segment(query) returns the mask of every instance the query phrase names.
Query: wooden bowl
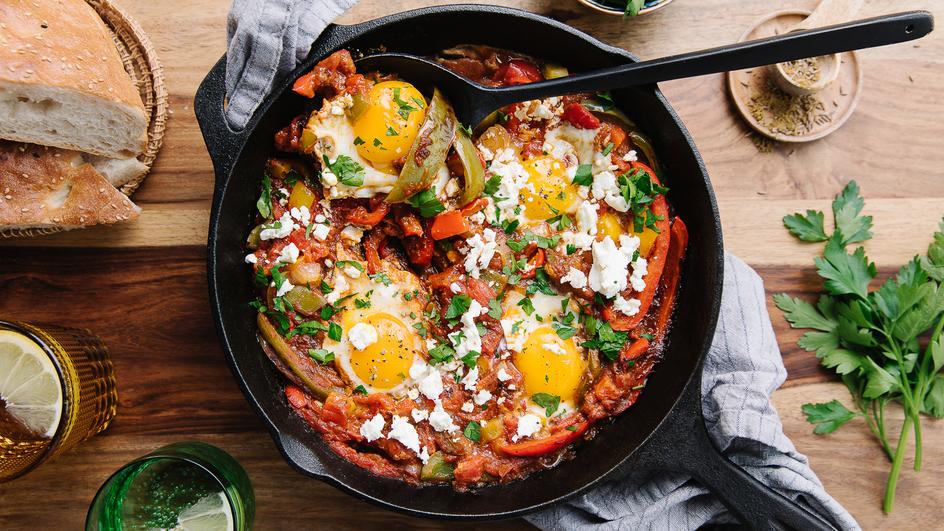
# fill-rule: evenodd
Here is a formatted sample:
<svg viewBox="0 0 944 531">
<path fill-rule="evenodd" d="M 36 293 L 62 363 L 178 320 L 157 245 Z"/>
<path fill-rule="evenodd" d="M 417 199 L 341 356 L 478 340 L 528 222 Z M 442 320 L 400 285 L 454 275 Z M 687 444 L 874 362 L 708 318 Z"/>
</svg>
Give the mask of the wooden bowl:
<svg viewBox="0 0 944 531">
<path fill-rule="evenodd" d="M 624 9 L 617 8 L 603 5 L 594 0 L 576 0 L 580 3 L 596 11 L 610 15 L 624 16 Z M 665 7 L 674 0 L 662 0 L 640 10 L 637 16 L 648 15 Z"/>
</svg>

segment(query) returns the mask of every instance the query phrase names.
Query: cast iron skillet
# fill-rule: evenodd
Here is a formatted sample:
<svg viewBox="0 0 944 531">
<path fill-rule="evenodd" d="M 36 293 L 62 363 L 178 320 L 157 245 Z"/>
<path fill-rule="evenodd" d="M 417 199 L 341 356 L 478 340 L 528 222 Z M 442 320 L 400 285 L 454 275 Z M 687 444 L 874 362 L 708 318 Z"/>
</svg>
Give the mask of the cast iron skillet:
<svg viewBox="0 0 944 531">
<path fill-rule="evenodd" d="M 300 471 L 380 506 L 418 516 L 460 519 L 495 519 L 523 515 L 568 499 L 603 481 L 635 469 L 664 469 L 688 472 L 716 493 L 741 520 L 755 528 L 824 528 L 825 523 L 761 484 L 722 456 L 710 442 L 702 417 L 700 395 L 702 363 L 713 336 L 721 298 L 723 257 L 721 230 L 714 196 L 704 165 L 687 130 L 655 86 L 617 91 L 613 98 L 651 139 L 664 167 L 674 207 L 687 224 L 691 236 L 677 308 L 663 361 L 657 366 L 638 402 L 578 449 L 575 458 L 520 481 L 459 494 L 446 486 L 417 489 L 395 480 L 377 477 L 335 455 L 285 402 L 282 379 L 258 345 L 254 312 L 247 304 L 254 297 L 244 250 L 266 158 L 273 154 L 273 134 L 296 115 L 307 101 L 288 90 L 293 80 L 336 49 L 346 48 L 367 53 L 383 45 L 390 51 L 427 54 L 461 43 L 481 43 L 510 49 L 557 61 L 576 70 L 597 68 L 635 60 L 634 56 L 553 20 L 526 12 L 484 5 L 429 7 L 350 26 L 330 25 L 313 45 L 309 56 L 286 81 L 276 86 L 244 130 L 232 131 L 223 118 L 225 57 L 216 64 L 198 89 L 194 108 L 217 174 L 208 238 L 208 271 L 211 306 L 227 360 L 248 401 L 262 417 L 285 458 Z"/>
</svg>

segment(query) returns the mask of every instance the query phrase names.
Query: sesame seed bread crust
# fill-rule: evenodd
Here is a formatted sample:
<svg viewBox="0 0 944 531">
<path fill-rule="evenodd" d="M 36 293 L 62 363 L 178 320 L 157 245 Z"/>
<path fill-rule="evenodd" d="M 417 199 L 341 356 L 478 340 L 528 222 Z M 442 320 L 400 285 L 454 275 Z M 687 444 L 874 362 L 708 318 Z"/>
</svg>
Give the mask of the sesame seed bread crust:
<svg viewBox="0 0 944 531">
<path fill-rule="evenodd" d="M 4 118 L 0 123 L 0 138 L 67 148 L 113 158 L 125 158 L 140 154 L 146 146 L 147 117 L 138 90 L 124 68 L 118 51 L 103 21 L 84 0 L 2 0 L 0 4 L 0 113 Z"/>
<path fill-rule="evenodd" d="M 109 181 L 83 160 L 80 153 L 30 144 L 0 142 L 0 230 L 57 227 L 70 229 L 99 224 L 109 224 L 137 218 L 140 211 L 127 197 L 113 187 Z"/>
</svg>

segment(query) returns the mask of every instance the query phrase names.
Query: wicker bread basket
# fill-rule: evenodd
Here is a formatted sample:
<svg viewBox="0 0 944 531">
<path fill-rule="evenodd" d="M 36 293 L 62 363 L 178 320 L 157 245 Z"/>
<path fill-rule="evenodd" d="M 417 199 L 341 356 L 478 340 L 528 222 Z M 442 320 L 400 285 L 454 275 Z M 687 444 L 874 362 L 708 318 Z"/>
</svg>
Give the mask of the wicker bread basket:
<svg viewBox="0 0 944 531">
<path fill-rule="evenodd" d="M 163 142 L 167 112 L 167 92 L 164 84 L 163 71 L 150 40 L 137 23 L 121 9 L 109 0 L 85 0 L 99 14 L 110 32 L 126 70 L 139 90 L 148 119 L 147 142 L 145 151 L 137 158 L 150 169 Z M 0 238 L 26 237 L 43 235 L 61 232 L 66 229 L 58 227 L 45 227 L 28 229 L 14 229 L 0 231 Z M 148 175 L 145 173 L 120 187 L 119 190 L 130 197 Z"/>
</svg>

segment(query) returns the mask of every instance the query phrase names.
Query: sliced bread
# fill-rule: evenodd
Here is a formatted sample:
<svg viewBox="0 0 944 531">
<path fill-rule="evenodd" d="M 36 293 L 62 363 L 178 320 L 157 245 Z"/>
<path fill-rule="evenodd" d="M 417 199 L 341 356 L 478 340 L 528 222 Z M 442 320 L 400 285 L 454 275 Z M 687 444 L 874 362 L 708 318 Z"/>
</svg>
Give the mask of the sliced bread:
<svg viewBox="0 0 944 531">
<path fill-rule="evenodd" d="M 125 70 L 115 45 L 100 17 L 84 0 L 2 0 L 0 7 L 0 138 L 66 148 L 112 158 L 128 158 L 140 154 L 146 146 L 147 117 L 138 90 Z"/>
<path fill-rule="evenodd" d="M 6 142 L 0 142 L 0 230 L 57 227 L 71 229 L 99 224 L 108 224 L 137 218 L 140 210 L 90 164 L 84 162 L 80 154 L 37 145 Z"/>
</svg>

